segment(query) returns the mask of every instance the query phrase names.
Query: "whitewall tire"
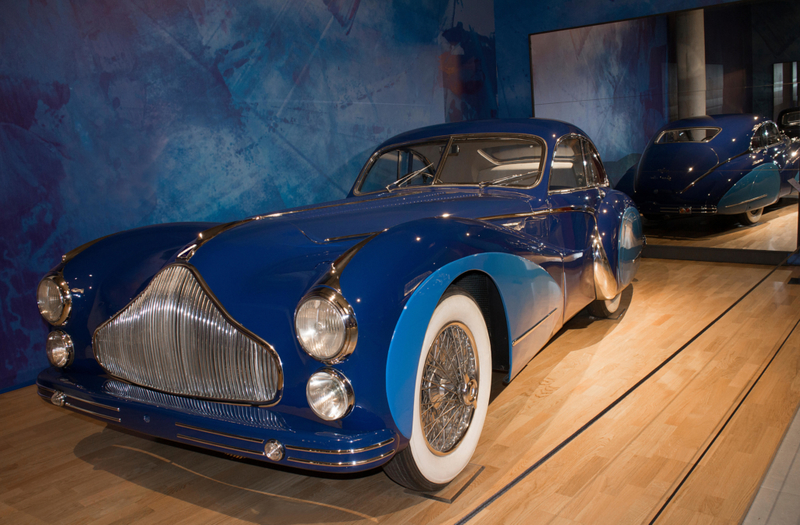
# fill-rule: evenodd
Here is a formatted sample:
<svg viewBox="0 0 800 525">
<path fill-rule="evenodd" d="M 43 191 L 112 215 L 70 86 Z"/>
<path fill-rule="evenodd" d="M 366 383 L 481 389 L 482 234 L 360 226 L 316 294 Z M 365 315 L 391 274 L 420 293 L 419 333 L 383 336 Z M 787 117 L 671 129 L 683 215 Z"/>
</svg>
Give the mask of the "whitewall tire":
<svg viewBox="0 0 800 525">
<path fill-rule="evenodd" d="M 438 490 L 450 482 L 468 465 L 477 446 L 486 416 L 491 387 L 491 348 L 487 327 L 480 309 L 470 296 L 458 288 L 453 288 L 446 293 L 434 311 L 425 334 L 416 374 L 412 431 L 409 444 L 385 468 L 386 473 L 395 481 L 413 490 L 424 491 Z"/>
</svg>

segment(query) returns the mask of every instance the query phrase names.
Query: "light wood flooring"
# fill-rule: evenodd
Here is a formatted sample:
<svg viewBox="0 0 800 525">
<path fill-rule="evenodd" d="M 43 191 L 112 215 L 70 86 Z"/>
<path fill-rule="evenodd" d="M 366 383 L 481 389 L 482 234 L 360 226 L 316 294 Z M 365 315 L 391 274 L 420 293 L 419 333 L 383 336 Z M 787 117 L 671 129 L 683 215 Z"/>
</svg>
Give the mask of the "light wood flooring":
<svg viewBox="0 0 800 525">
<path fill-rule="evenodd" d="M 508 387 L 497 383 L 471 473 L 483 467 L 475 480 L 450 504 L 403 490 L 379 471 L 344 479 L 273 468 L 128 434 L 40 400 L 32 386 L 0 395 L 0 523 L 194 523 L 418 523 L 737 523 L 744 516 L 800 401 L 800 285 L 787 284 L 790 278 L 800 276 L 800 267 L 785 268 L 644 259 L 626 313 L 619 320 L 593 320 L 584 315 L 574 318 Z"/>
<path fill-rule="evenodd" d="M 742 226 L 731 216 L 695 216 L 659 221 L 649 221 L 645 219 L 644 231 L 648 244 L 688 246 L 692 247 L 782 251 L 791 252 L 797 248 L 798 203 L 796 196 L 791 198 L 785 198 L 765 210 L 759 223 L 751 226 Z"/>
</svg>

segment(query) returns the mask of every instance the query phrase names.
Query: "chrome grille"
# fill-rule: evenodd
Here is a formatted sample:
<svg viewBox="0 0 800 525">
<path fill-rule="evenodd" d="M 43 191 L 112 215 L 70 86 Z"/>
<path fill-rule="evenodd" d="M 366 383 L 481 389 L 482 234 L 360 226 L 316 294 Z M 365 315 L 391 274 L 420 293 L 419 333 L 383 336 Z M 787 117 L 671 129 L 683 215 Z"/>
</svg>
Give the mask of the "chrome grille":
<svg viewBox="0 0 800 525">
<path fill-rule="evenodd" d="M 95 357 L 102 367 L 112 375 L 138 385 L 173 394 L 223 401 L 265 404 L 275 400 L 282 386 L 282 371 L 278 357 L 270 346 L 231 322 L 187 266 L 173 265 L 160 272 L 142 293 L 112 319 L 97 329 L 93 339 Z"/>
</svg>

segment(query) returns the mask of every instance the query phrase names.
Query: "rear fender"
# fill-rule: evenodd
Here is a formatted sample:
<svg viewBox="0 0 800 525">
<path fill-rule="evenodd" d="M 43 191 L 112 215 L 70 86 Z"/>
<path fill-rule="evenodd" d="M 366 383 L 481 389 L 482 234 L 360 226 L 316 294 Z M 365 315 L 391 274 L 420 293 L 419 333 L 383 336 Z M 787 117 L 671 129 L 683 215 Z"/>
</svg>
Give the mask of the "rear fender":
<svg viewBox="0 0 800 525">
<path fill-rule="evenodd" d="M 598 299 L 612 299 L 631 283 L 639 266 L 644 240 L 641 219 L 635 206 L 629 197 L 618 192 L 609 192 L 603 200 L 597 210 L 597 228 L 594 234 L 593 247 L 596 295 Z"/>
</svg>

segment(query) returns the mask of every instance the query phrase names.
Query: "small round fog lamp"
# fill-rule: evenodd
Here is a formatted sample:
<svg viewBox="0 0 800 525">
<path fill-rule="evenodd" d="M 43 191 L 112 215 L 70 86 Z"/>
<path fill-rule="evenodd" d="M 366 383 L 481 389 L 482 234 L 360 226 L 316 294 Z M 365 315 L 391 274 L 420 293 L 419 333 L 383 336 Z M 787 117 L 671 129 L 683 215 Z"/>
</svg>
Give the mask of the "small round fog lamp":
<svg viewBox="0 0 800 525">
<path fill-rule="evenodd" d="M 61 331 L 53 331 L 48 336 L 46 344 L 46 351 L 48 359 L 52 365 L 61 368 L 71 364 L 74 356 L 74 347 L 69 335 Z"/>
<path fill-rule="evenodd" d="M 284 456 L 284 447 L 279 441 L 274 439 L 269 439 L 265 444 L 265 455 L 271 460 L 276 461 L 280 461 Z"/>
<path fill-rule="evenodd" d="M 354 405 L 354 395 L 352 387 L 348 379 L 338 371 L 331 369 L 324 369 L 311 376 L 307 384 L 306 392 L 308 403 L 317 416 L 327 421 L 332 421 L 340 419 L 348 414 Z"/>
</svg>

